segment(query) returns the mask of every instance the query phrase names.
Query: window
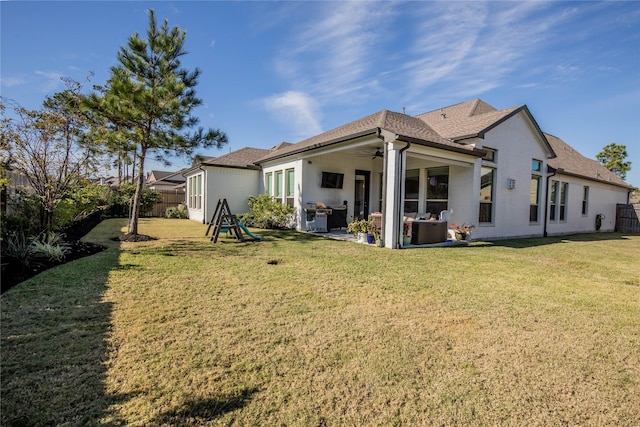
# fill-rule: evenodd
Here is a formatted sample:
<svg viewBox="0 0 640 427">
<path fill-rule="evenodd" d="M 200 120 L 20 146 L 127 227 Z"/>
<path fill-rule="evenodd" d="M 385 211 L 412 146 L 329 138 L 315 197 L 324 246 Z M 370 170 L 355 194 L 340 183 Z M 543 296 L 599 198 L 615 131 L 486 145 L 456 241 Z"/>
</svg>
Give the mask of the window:
<svg viewBox="0 0 640 427">
<path fill-rule="evenodd" d="M 540 185 L 541 177 L 538 175 L 532 175 L 531 181 L 530 194 L 530 222 L 538 222 L 539 218 L 539 201 Z"/>
<path fill-rule="evenodd" d="M 563 183 L 561 184 L 560 193 L 559 219 L 561 221 L 565 221 L 566 219 L 567 195 L 568 197 L 568 183 Z"/>
<path fill-rule="evenodd" d="M 492 223 L 493 200 L 494 198 L 495 178 L 495 169 L 486 167 L 481 167 L 480 207 L 479 214 L 479 223 Z"/>
<path fill-rule="evenodd" d="M 271 172 L 265 174 L 265 193 L 269 195 L 273 195 L 273 175 Z"/>
<path fill-rule="evenodd" d="M 275 182 L 274 197 L 281 200 L 282 199 L 283 185 L 283 172 L 281 171 L 276 171 L 275 174 Z"/>
<path fill-rule="evenodd" d="M 541 172 L 542 170 L 542 162 L 538 160 L 534 159 L 532 161 L 532 171 L 535 172 Z"/>
<path fill-rule="evenodd" d="M 197 175 L 189 177 L 188 184 L 189 189 L 188 194 L 189 199 L 188 200 L 189 208 L 198 210 L 202 209 L 202 174 Z"/>
<path fill-rule="evenodd" d="M 549 210 L 549 220 L 554 221 L 557 219 L 557 204 L 558 200 L 559 182 L 557 181 L 552 181 L 551 190 Z"/>
<path fill-rule="evenodd" d="M 286 172 L 286 205 L 293 207 L 294 205 L 295 183 L 295 169 L 287 169 Z"/>
<path fill-rule="evenodd" d="M 495 163 L 497 162 L 497 150 L 486 147 L 482 148 L 487 151 L 487 152 L 483 158 L 483 160 Z"/>
<path fill-rule="evenodd" d="M 404 213 L 418 213 L 420 174 L 420 169 L 414 169 L 412 170 L 407 170 L 405 177 L 405 195 Z"/>
<path fill-rule="evenodd" d="M 588 215 L 588 211 L 589 191 L 589 186 L 583 186 L 583 194 L 582 207 L 582 211 L 581 211 L 583 216 L 587 216 Z"/>
<path fill-rule="evenodd" d="M 529 218 L 530 222 L 539 222 L 540 200 L 540 190 L 542 165 L 542 161 L 534 159 L 532 161 L 532 174 L 530 190 L 530 211 Z"/>
<path fill-rule="evenodd" d="M 444 210 L 448 210 L 448 191 L 449 167 L 440 167 L 436 168 L 431 168 L 427 169 L 427 183 L 426 212 L 438 214 Z"/>
</svg>

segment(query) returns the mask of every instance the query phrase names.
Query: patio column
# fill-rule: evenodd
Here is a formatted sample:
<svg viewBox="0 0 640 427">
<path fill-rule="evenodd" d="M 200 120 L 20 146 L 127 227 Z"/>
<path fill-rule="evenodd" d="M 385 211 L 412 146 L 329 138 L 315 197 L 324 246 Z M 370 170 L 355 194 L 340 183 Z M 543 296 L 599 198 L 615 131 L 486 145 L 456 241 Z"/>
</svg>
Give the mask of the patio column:
<svg viewBox="0 0 640 427">
<path fill-rule="evenodd" d="M 401 192 L 401 186 L 400 184 L 404 182 L 405 170 L 403 158 L 405 154 L 402 150 L 408 145 L 405 143 L 394 140 L 386 144 L 387 170 L 384 171 L 384 176 L 386 187 L 386 195 L 383 214 L 384 228 L 384 246 L 393 249 L 398 249 L 402 247 L 402 225 L 401 216 L 403 212 L 404 196 Z"/>
</svg>

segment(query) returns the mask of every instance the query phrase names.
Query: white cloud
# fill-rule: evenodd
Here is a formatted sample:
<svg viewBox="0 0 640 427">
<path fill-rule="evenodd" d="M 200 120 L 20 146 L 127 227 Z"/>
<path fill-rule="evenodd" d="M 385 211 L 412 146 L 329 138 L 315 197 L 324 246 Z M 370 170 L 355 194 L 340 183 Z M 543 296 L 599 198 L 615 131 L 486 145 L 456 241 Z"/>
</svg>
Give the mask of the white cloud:
<svg viewBox="0 0 640 427">
<path fill-rule="evenodd" d="M 360 89 L 375 83 L 370 71 L 375 68 L 376 57 L 374 51 L 381 39 L 386 37 L 383 26 L 392 13 L 391 3 L 367 2 L 331 2 L 314 4 L 320 9 L 309 18 L 292 29 L 293 37 L 288 45 L 282 47 L 281 53 L 275 60 L 276 71 L 291 84 L 294 89 L 313 94 L 321 102 L 330 100 L 332 104 L 351 101 L 351 95 Z"/>
<path fill-rule="evenodd" d="M 321 116 L 316 101 L 311 97 L 305 93 L 293 91 L 289 91 L 263 99 L 263 106 L 280 122 L 291 127 L 297 139 L 302 139 L 320 133 L 322 130 L 320 123 Z"/>
<path fill-rule="evenodd" d="M 547 2 L 501 2 L 495 3 L 473 2 L 430 2 L 425 4 L 421 16 L 425 17 L 413 30 L 416 35 L 408 52 L 412 59 L 405 61 L 403 68 L 407 83 L 404 92 L 412 95 L 410 99 L 415 99 L 435 90 L 446 91 L 449 98 L 463 99 L 476 96 L 505 84 L 516 70 L 526 70 L 540 58 L 535 57 L 552 38 L 550 30 L 561 21 L 573 16 L 571 10 L 555 15 L 544 13 L 551 5 Z"/>
<path fill-rule="evenodd" d="M 27 83 L 27 80 L 22 77 L 2 77 L 0 80 L 3 86 L 9 87 L 13 87 L 22 85 Z"/>
<path fill-rule="evenodd" d="M 63 75 L 59 73 L 55 72 L 36 71 L 35 74 L 41 78 L 39 86 L 41 91 L 45 92 L 49 92 L 63 88 L 64 84 L 62 80 Z"/>
</svg>

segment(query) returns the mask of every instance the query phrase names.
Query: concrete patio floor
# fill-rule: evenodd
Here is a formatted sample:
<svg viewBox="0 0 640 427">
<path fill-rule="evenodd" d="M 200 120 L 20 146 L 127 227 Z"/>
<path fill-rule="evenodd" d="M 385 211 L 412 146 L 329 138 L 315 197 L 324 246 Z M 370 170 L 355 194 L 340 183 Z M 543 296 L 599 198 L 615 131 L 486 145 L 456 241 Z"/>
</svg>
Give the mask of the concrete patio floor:
<svg viewBox="0 0 640 427">
<path fill-rule="evenodd" d="M 331 230 L 327 232 L 308 232 L 308 233 L 327 238 L 336 240 L 340 240 L 355 243 L 359 243 L 354 235 L 350 233 L 348 233 L 344 230 L 340 229 L 341 230 Z M 442 247 L 459 246 L 468 244 L 468 241 L 447 240 L 446 242 L 418 245 L 408 245 L 403 247 L 403 249 L 425 248 L 438 247 Z"/>
</svg>

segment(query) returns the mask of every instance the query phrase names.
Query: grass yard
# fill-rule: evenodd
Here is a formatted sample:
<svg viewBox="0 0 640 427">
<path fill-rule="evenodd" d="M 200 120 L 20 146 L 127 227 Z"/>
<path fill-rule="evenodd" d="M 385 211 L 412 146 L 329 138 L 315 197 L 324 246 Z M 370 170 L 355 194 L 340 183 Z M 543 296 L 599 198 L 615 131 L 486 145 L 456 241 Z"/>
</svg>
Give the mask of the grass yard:
<svg viewBox="0 0 640 427">
<path fill-rule="evenodd" d="M 186 220 L 142 219 L 139 231 L 159 239 L 141 243 L 111 242 L 126 224 L 124 220 L 104 220 L 85 239 L 111 246 L 107 251 L 49 270 L 5 293 L 1 299 L 1 425 L 16 425 L 248 425 L 320 426 L 325 425 L 527 425 L 640 426 L 640 236 L 601 234 L 479 243 L 463 247 L 418 249 L 394 251 L 291 232 L 259 231 L 265 241 L 240 243 L 224 237 L 214 245 L 204 235 L 206 226 Z"/>
</svg>

